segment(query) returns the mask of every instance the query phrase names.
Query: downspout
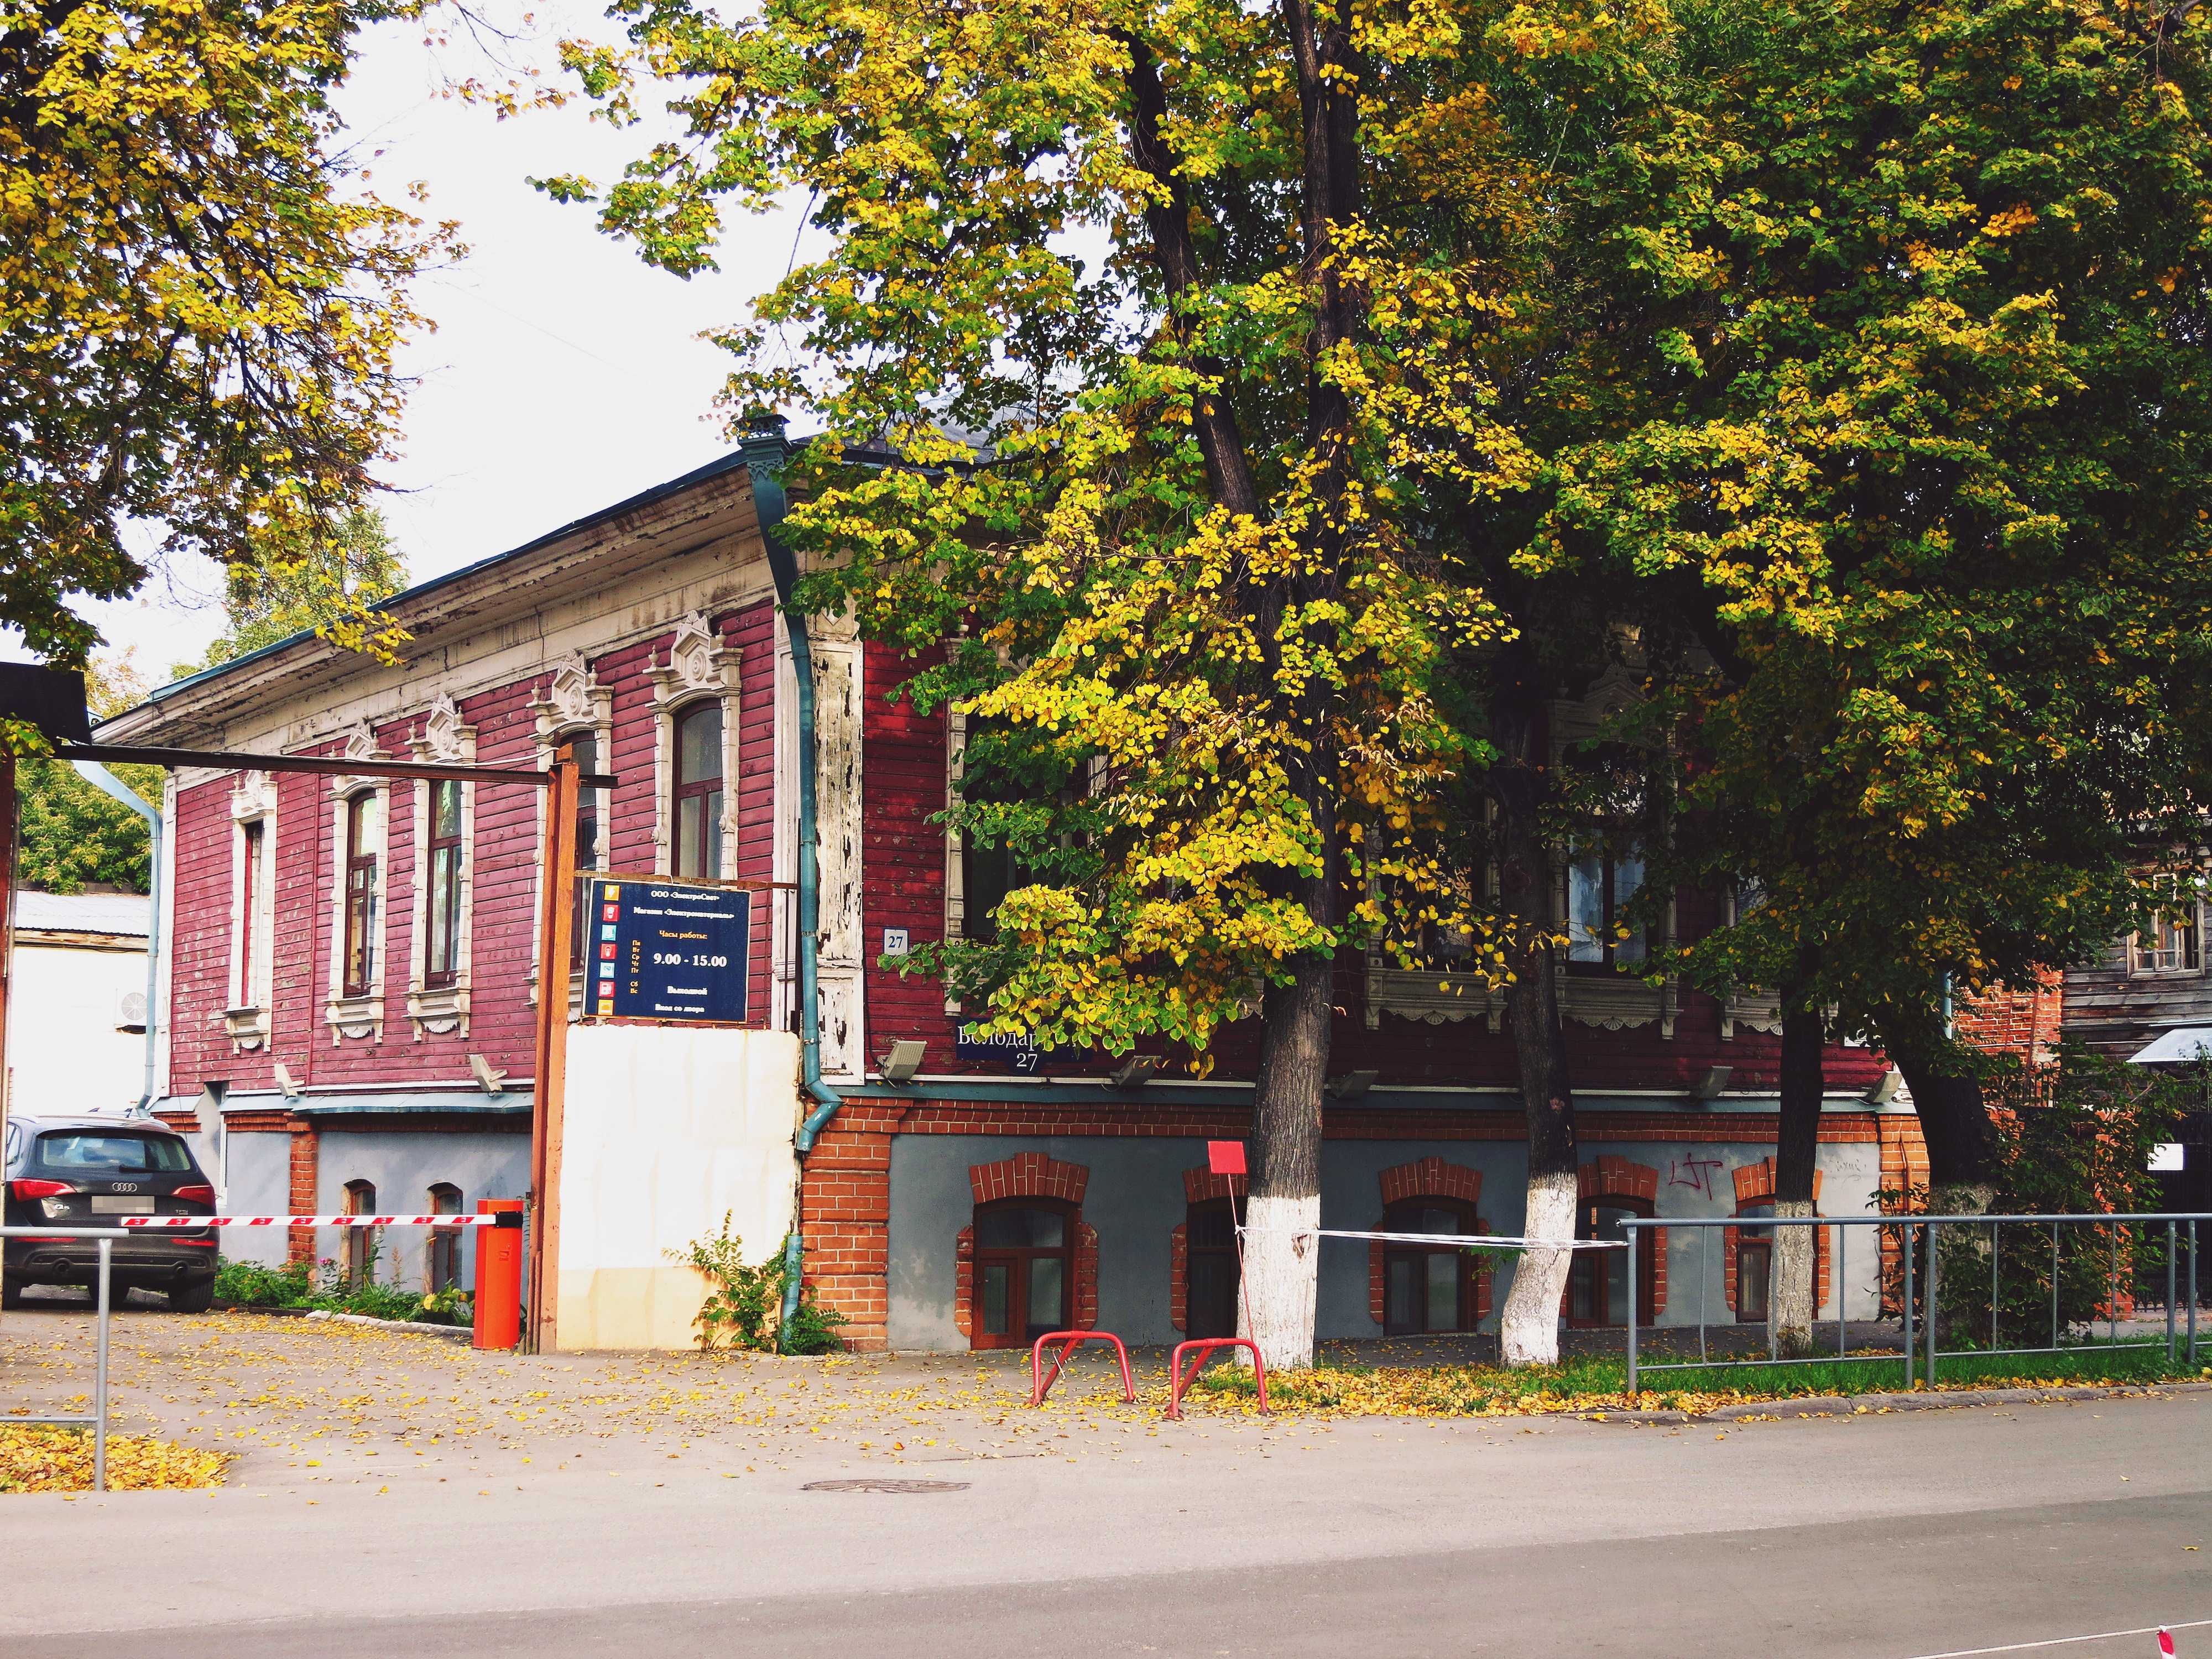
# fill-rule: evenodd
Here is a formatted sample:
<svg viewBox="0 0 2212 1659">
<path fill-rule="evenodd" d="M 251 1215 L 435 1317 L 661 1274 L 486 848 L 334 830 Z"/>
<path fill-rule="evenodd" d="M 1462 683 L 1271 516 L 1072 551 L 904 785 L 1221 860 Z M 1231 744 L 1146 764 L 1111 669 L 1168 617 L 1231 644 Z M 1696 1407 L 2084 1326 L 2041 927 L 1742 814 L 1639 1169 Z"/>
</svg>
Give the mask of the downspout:
<svg viewBox="0 0 2212 1659">
<path fill-rule="evenodd" d="M 803 1158 L 842 1103 L 841 1096 L 823 1080 L 821 1072 L 818 985 L 818 827 L 817 808 L 815 682 L 805 618 L 790 608 L 798 575 L 795 558 L 779 532 L 787 506 L 779 472 L 788 454 L 780 416 L 757 416 L 742 440 L 759 526 L 789 641 L 796 693 L 796 765 L 799 791 L 798 898 L 799 1004 L 803 1088 L 814 1106 L 794 1134 L 794 1152 Z M 786 1243 L 781 1327 L 787 1331 L 798 1310 L 804 1247 L 797 1213 Z"/>
<path fill-rule="evenodd" d="M 149 899 L 144 1072 L 142 1095 L 134 1115 L 149 1115 L 155 1083 L 158 1030 L 157 997 L 161 927 L 164 830 L 161 814 L 99 763 L 79 760 L 71 763 L 86 781 L 134 811 L 147 821 L 150 831 Z"/>
</svg>

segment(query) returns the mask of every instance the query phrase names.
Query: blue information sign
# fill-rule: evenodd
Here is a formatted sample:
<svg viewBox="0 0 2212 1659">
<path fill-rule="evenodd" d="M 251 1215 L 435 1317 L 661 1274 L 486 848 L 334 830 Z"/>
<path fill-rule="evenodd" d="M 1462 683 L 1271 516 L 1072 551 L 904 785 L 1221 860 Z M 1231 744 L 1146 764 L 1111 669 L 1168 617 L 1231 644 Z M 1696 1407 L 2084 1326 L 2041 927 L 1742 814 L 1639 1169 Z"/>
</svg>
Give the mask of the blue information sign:
<svg viewBox="0 0 2212 1659">
<path fill-rule="evenodd" d="M 744 1023 L 749 1015 L 747 977 L 750 893 L 743 890 L 683 884 L 665 880 L 619 878 L 590 881 L 586 958 L 590 987 L 586 1005 L 592 1016 L 682 1022 Z"/>
</svg>

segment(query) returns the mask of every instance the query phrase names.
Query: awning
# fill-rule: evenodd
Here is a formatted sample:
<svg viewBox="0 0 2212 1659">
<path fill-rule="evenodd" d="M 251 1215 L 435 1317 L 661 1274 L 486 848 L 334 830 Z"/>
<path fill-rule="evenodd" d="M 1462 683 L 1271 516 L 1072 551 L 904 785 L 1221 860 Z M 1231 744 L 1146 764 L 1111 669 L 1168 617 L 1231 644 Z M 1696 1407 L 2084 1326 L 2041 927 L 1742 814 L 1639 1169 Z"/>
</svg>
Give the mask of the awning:
<svg viewBox="0 0 2212 1659">
<path fill-rule="evenodd" d="M 2130 1059 L 2131 1064 L 2172 1064 L 2212 1058 L 2212 1027 L 2183 1027 L 2169 1030 Z"/>
</svg>

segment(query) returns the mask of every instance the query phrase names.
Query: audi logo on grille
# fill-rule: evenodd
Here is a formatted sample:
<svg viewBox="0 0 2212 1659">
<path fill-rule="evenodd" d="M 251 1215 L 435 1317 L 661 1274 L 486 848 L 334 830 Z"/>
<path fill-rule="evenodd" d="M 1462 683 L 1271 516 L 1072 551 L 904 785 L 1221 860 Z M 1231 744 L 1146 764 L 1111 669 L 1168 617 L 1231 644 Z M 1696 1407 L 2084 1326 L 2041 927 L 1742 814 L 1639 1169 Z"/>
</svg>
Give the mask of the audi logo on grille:
<svg viewBox="0 0 2212 1659">
<path fill-rule="evenodd" d="M 139 1183 L 131 1182 L 117 1182 L 112 1184 L 111 1190 L 115 1193 L 134 1193 L 139 1190 Z"/>
</svg>

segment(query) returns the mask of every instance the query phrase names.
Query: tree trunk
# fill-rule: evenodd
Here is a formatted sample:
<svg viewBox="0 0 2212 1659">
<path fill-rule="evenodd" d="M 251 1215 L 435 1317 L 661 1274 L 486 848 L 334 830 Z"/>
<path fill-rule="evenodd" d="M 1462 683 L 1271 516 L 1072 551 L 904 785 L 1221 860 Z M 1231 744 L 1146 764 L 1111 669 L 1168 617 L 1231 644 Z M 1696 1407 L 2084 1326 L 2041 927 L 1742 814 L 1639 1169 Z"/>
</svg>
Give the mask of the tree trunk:
<svg viewBox="0 0 2212 1659">
<path fill-rule="evenodd" d="M 1794 1006 L 1803 994 L 1802 987 L 1784 987 L 1779 1117 L 1772 1206 L 1775 1217 L 1809 1217 L 1814 1213 L 1814 1181 L 1818 1134 L 1824 1091 L 1824 1023 L 1820 1011 Z M 1813 1323 L 1817 1314 L 1817 1228 L 1777 1226 L 1771 1248 L 1768 1333 L 1771 1357 L 1801 1358 L 1811 1351 Z"/>
<path fill-rule="evenodd" d="M 1570 1241 L 1574 1237 L 1577 1195 L 1577 1146 L 1570 1072 L 1559 1013 L 1556 957 L 1551 941 L 1551 850 L 1543 836 L 1540 811 L 1544 781 L 1530 763 L 1540 733 L 1527 697 L 1502 690 L 1492 720 L 1502 761 L 1493 783 L 1501 901 L 1511 921 L 1506 962 L 1514 977 L 1507 1007 L 1517 1054 L 1527 1125 L 1528 1162 L 1523 1237 Z M 1516 1265 L 1501 1319 L 1501 1358 L 1510 1367 L 1558 1364 L 1560 1310 L 1573 1252 L 1563 1249 L 1528 1249 Z"/>
<path fill-rule="evenodd" d="M 1265 1025 L 1256 1081 L 1243 1257 L 1243 1334 L 1256 1343 L 1270 1372 L 1310 1367 L 1314 1364 L 1319 1252 L 1319 1170 L 1323 1094 L 1329 1048 L 1333 963 L 1310 959 L 1298 963 L 1291 984 L 1268 986 L 1264 997 Z"/>
<path fill-rule="evenodd" d="M 1978 1077 L 1921 1054 L 1892 1054 L 1911 1094 L 1929 1154 L 1929 1208 L 1936 1213 L 1984 1213 L 1995 1201 L 1998 1143 Z"/>
</svg>

